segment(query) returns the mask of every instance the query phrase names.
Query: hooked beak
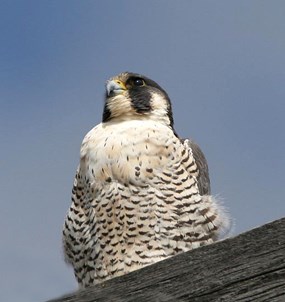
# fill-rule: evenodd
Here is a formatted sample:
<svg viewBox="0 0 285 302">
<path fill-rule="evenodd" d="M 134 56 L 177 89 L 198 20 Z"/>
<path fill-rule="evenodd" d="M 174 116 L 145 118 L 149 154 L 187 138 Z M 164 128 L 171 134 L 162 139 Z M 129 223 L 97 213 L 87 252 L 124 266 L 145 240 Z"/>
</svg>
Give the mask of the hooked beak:
<svg viewBox="0 0 285 302">
<path fill-rule="evenodd" d="M 107 80 L 106 87 L 107 95 L 110 96 L 112 96 L 123 93 L 123 91 L 127 90 L 126 86 L 125 85 L 122 81 L 118 80 L 109 80 L 108 82 Z"/>
</svg>

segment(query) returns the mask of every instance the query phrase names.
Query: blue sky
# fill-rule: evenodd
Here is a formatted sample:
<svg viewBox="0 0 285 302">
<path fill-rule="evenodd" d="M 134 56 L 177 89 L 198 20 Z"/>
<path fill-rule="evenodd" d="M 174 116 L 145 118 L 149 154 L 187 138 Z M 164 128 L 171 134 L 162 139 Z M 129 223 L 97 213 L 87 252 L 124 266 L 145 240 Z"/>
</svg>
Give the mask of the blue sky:
<svg viewBox="0 0 285 302">
<path fill-rule="evenodd" d="M 285 2 L 256 0 L 180 1 L 129 1 L 52 0 L 32 1 L 2 0 L 0 4 L 0 126 L 1 154 L 0 163 L 1 205 L 0 234 L 1 238 L 0 251 L 0 301 L 43 301 L 77 289 L 72 270 L 64 264 L 61 246 L 61 231 L 64 218 L 69 205 L 74 174 L 78 163 L 80 144 L 87 131 L 101 121 L 105 81 L 111 76 L 126 70 L 144 74 L 158 82 L 168 92 L 173 104 L 176 131 L 182 136 L 194 138 L 203 149 L 209 162 L 213 193 L 223 200 L 235 221 L 234 235 L 284 216 L 285 210 L 284 159 L 285 67 Z"/>
</svg>

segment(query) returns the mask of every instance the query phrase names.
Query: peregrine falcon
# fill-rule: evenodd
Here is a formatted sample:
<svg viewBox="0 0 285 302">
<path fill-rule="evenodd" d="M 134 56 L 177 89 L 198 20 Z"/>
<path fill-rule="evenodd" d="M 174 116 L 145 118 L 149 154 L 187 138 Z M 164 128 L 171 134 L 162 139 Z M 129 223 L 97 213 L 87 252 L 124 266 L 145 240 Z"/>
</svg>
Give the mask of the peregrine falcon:
<svg viewBox="0 0 285 302">
<path fill-rule="evenodd" d="M 167 93 L 154 81 L 140 74 L 124 72 L 108 80 L 106 84 L 106 91 L 102 122 L 92 129 L 84 138 L 80 153 L 80 162 L 75 178 L 72 193 L 72 203 L 64 223 L 63 236 L 63 244 L 66 261 L 73 266 L 75 275 L 80 287 L 86 287 L 138 269 L 169 257 L 213 242 L 219 239 L 224 229 L 228 227 L 229 221 L 223 209 L 211 195 L 207 162 L 199 146 L 189 139 L 181 139 L 174 130 L 171 102 Z"/>
</svg>

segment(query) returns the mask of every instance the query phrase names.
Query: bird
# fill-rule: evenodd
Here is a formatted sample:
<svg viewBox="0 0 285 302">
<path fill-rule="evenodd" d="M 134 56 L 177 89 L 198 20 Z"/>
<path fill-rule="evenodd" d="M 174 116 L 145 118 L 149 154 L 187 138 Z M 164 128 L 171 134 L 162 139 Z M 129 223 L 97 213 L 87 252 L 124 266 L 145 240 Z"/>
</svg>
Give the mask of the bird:
<svg viewBox="0 0 285 302">
<path fill-rule="evenodd" d="M 172 104 L 166 91 L 154 81 L 143 75 L 130 72 L 124 72 L 107 80 L 102 121 L 85 135 L 80 150 L 80 161 L 73 184 L 71 205 L 66 216 L 63 228 L 63 246 L 65 261 L 73 267 L 75 276 L 80 288 L 85 288 L 128 273 L 186 251 L 213 243 L 223 237 L 230 224 L 229 214 L 211 193 L 208 164 L 200 147 L 191 139 L 180 138 L 174 128 Z"/>
</svg>

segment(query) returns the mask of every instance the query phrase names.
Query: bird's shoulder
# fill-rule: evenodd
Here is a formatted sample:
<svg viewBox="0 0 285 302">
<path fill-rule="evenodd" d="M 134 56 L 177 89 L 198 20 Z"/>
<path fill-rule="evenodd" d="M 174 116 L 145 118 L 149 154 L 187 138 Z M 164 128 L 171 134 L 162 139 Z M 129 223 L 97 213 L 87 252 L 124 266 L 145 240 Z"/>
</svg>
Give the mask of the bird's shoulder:
<svg viewBox="0 0 285 302">
<path fill-rule="evenodd" d="M 191 154 L 195 161 L 198 171 L 198 176 L 197 178 L 200 195 L 210 195 L 211 193 L 210 181 L 208 165 L 206 158 L 203 152 L 197 143 L 195 142 L 191 139 L 187 138 L 188 139 L 180 139 L 183 144 L 186 150 Z"/>
</svg>

